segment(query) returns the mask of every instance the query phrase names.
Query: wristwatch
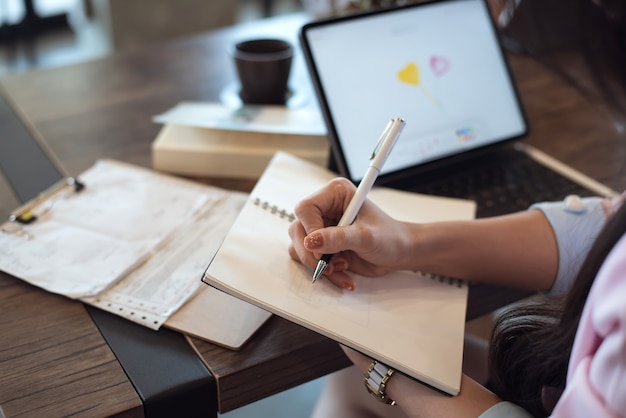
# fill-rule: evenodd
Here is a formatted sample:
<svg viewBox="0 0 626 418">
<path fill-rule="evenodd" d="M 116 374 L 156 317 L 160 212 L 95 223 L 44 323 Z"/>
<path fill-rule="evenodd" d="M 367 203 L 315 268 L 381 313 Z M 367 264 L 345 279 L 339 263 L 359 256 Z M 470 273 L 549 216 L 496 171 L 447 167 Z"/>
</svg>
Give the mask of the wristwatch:
<svg viewBox="0 0 626 418">
<path fill-rule="evenodd" d="M 373 361 L 370 365 L 365 375 L 365 385 L 369 393 L 375 397 L 379 401 L 392 406 L 397 404 L 386 393 L 386 384 L 395 371 L 395 370 L 377 361 Z"/>
</svg>

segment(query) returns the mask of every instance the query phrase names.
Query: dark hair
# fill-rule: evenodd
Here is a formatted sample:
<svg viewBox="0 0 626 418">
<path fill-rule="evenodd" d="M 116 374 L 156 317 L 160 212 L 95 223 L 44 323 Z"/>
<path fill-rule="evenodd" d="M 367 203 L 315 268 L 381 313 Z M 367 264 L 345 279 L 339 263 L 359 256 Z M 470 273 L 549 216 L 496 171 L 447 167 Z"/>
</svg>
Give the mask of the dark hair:
<svg viewBox="0 0 626 418">
<path fill-rule="evenodd" d="M 567 298 L 551 298 L 544 296 L 530 303 L 517 306 L 503 313 L 496 321 L 491 340 L 489 358 L 490 388 L 501 398 L 515 403 L 523 407 L 534 416 L 543 417 L 550 414 L 566 383 L 567 368 L 575 336 L 584 305 L 598 270 L 613 247 L 626 232 L 626 204 L 624 204 L 607 223 L 602 230 L 584 262 Z M 521 5 L 528 4 L 524 18 L 534 17 L 530 26 L 516 21 L 518 35 L 526 30 L 525 34 L 532 34 L 533 43 L 524 50 L 544 57 L 555 51 L 577 49 L 587 60 L 587 66 L 596 90 L 591 92 L 584 83 L 577 85 L 590 93 L 602 98 L 613 110 L 626 115 L 626 29 L 624 22 L 626 3 L 622 0 L 572 0 L 560 2 L 555 0 L 523 0 Z M 578 29 L 557 40 L 552 35 L 549 49 L 541 49 L 538 41 L 550 26 L 541 14 L 542 4 L 549 8 L 558 5 L 569 20 L 567 27 Z"/>
</svg>

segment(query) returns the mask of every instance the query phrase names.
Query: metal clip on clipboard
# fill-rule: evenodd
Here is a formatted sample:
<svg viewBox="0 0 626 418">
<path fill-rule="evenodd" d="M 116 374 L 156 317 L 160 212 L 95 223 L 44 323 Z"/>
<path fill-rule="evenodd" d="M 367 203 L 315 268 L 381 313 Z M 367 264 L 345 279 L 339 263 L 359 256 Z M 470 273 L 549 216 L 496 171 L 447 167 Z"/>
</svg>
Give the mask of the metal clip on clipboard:
<svg viewBox="0 0 626 418">
<path fill-rule="evenodd" d="M 30 201 L 18 208 L 9 215 L 7 224 L 2 225 L 1 231 L 4 233 L 10 233 L 22 235 L 29 239 L 33 236 L 22 227 L 36 221 L 36 219 L 51 209 L 58 200 L 69 196 L 69 193 L 79 193 L 85 188 L 84 184 L 74 177 L 66 177 L 59 181 Z M 48 203 L 38 214 L 33 210 L 43 203 Z"/>
</svg>

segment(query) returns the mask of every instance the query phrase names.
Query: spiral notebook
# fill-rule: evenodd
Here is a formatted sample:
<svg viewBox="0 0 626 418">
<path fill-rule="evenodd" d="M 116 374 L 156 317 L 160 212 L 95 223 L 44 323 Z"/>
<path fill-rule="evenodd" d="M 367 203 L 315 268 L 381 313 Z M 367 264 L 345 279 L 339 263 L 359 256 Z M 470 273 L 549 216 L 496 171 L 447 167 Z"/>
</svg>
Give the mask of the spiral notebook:
<svg viewBox="0 0 626 418">
<path fill-rule="evenodd" d="M 464 329 L 468 287 L 463 281 L 414 272 L 397 272 L 382 278 L 357 277 L 357 289 L 353 291 L 342 290 L 323 279 L 311 284 L 312 271 L 289 257 L 287 250 L 289 244 L 288 225 L 293 218 L 292 209 L 298 201 L 318 189 L 335 176 L 332 172 L 280 151 L 274 157 L 260 179 L 202 278 L 204 282 L 223 291 L 355 349 L 433 387 L 452 395 L 457 394 L 460 388 Z M 475 203 L 470 201 L 421 195 L 384 188 L 374 188 L 368 197 L 394 218 L 405 221 L 424 222 L 474 218 Z"/>
</svg>

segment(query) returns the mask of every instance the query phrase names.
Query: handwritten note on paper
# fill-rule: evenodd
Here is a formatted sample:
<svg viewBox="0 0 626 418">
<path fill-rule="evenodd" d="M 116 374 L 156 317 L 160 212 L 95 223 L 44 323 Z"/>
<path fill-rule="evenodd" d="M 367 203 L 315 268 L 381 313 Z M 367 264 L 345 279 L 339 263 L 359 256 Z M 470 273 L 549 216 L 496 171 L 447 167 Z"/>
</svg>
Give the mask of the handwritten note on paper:
<svg viewBox="0 0 626 418">
<path fill-rule="evenodd" d="M 113 161 L 99 161 L 78 178 L 87 186 L 79 193 L 54 196 L 33 209 L 39 218 L 34 223 L 20 226 L 27 233 L 21 234 L 4 232 L 0 233 L 0 269 L 43 289 L 73 298 L 83 298 L 97 295 L 133 270 L 173 237 L 180 225 L 195 219 L 204 207 L 222 199 L 226 191 Z"/>
</svg>

